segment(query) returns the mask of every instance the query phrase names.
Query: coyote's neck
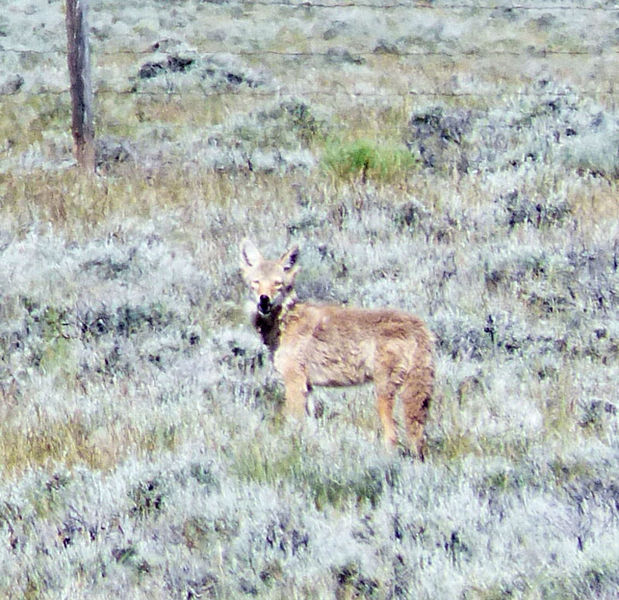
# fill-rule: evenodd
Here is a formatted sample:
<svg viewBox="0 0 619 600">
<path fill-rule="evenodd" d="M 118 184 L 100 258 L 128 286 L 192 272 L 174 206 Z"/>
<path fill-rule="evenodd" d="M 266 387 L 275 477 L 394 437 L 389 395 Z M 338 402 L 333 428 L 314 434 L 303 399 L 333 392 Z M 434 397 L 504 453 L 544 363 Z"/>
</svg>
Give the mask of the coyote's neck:
<svg viewBox="0 0 619 600">
<path fill-rule="evenodd" d="M 254 326 L 261 336 L 263 342 L 273 354 L 279 346 L 281 334 L 284 330 L 297 301 L 296 295 L 290 295 L 281 306 L 275 307 L 266 315 L 259 312 L 254 313 L 253 320 Z"/>
</svg>

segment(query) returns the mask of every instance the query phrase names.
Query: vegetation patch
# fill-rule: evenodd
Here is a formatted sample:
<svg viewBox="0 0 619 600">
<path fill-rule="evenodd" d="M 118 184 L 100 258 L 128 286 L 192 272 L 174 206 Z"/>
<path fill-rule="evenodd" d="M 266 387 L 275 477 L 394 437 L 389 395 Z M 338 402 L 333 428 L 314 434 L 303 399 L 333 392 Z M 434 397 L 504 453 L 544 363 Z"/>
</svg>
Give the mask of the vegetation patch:
<svg viewBox="0 0 619 600">
<path fill-rule="evenodd" d="M 322 163 L 325 170 L 337 180 L 350 181 L 358 180 L 364 183 L 370 180 L 391 182 L 404 179 L 416 166 L 417 162 L 413 155 L 410 151 L 403 147 L 385 145 L 362 139 L 349 142 L 345 142 L 333 140 L 328 141 L 322 158 Z"/>
<path fill-rule="evenodd" d="M 249 446 L 236 457 L 234 466 L 236 474 L 243 479 L 274 484 L 283 477 L 292 477 L 293 481 L 307 494 L 318 510 L 323 510 L 328 506 L 343 509 L 351 502 L 362 505 L 368 502 L 371 506 L 375 507 L 383 495 L 386 488 L 394 484 L 397 479 L 398 467 L 393 465 L 370 466 L 342 465 L 328 465 L 322 461 L 318 462 L 310 459 L 301 446 L 293 443 L 291 448 L 283 449 L 274 455 L 257 445 Z"/>
</svg>

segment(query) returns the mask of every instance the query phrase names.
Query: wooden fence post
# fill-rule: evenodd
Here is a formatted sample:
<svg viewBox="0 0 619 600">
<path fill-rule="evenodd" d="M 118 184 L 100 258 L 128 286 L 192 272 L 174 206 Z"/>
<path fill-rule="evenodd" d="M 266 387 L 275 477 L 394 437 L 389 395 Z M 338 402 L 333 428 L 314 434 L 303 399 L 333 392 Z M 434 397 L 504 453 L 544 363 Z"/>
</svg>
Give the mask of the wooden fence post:
<svg viewBox="0 0 619 600">
<path fill-rule="evenodd" d="M 76 159 L 81 168 L 89 172 L 95 172 L 95 154 L 92 103 L 92 89 L 90 71 L 90 55 L 87 16 L 88 0 L 66 0 L 66 23 L 68 43 L 68 65 L 70 77 L 70 87 L 72 106 L 72 131 L 74 142 L 74 150 Z"/>
</svg>

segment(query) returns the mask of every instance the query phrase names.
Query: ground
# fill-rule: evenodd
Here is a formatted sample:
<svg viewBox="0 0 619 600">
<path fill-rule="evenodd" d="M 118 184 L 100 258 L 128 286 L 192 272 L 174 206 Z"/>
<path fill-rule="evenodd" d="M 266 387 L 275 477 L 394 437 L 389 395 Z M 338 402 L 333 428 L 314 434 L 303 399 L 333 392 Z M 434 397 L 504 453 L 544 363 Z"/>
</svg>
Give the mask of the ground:
<svg viewBox="0 0 619 600">
<path fill-rule="evenodd" d="M 161 2 L 90 3 L 90 19 L 98 162 L 96 176 L 81 173 L 73 164 L 62 1 L 7 2 L 0 18 L 0 300 L 0 595 L 19 598 L 197 598 L 614 598 L 619 584 L 617 477 L 618 232 L 617 7 L 611 2 L 518 3 L 386 2 L 319 3 Z M 250 236 L 271 256 L 300 244 L 299 296 L 368 307 L 393 306 L 422 316 L 436 337 L 436 394 L 430 410 L 426 461 L 384 451 L 371 387 L 314 391 L 310 417 L 297 424 L 280 418 L 283 389 L 243 310 L 246 293 L 238 269 L 238 242 Z"/>
</svg>

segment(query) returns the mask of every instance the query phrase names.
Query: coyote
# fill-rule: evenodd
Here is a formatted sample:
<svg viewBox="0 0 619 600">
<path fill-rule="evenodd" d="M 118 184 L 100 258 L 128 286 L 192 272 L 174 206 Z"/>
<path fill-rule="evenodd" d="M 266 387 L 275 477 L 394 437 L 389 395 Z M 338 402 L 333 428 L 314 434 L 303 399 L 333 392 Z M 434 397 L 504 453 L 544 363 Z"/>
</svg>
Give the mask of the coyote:
<svg viewBox="0 0 619 600">
<path fill-rule="evenodd" d="M 397 446 L 397 434 L 393 414 L 395 396 L 398 392 L 404 408 L 406 430 L 413 450 L 423 459 L 423 431 L 433 387 L 432 336 L 419 318 L 401 311 L 386 309 L 370 310 L 331 305 L 298 302 L 293 286 L 298 270 L 299 248 L 295 245 L 277 260 L 266 260 L 251 241 L 244 239 L 240 246 L 242 273 L 252 292 L 251 322 L 272 354 L 275 367 L 285 383 L 285 410 L 287 414 L 299 417 L 303 415 L 306 399 L 313 386 L 349 386 L 373 381 L 376 389 L 378 413 L 382 422 L 385 446 Z"/>
</svg>

